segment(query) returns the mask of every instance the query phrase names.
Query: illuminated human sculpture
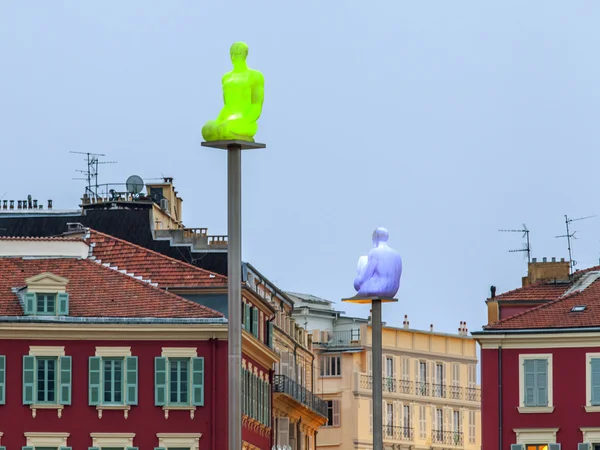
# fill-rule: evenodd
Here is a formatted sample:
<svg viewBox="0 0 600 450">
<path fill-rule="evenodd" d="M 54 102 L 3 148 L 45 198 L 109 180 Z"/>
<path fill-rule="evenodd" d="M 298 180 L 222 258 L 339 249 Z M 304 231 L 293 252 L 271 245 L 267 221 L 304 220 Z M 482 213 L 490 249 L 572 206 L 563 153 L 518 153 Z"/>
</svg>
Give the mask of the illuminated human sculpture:
<svg viewBox="0 0 600 450">
<path fill-rule="evenodd" d="M 360 257 L 358 262 L 357 269 L 358 274 L 354 281 L 354 287 L 358 292 L 357 296 L 373 298 L 393 298 L 396 294 L 399 288 L 402 269 L 402 261 L 400 255 L 394 250 L 388 246 L 389 232 L 384 228 L 377 228 L 373 233 L 373 244 L 374 248 L 365 256 Z"/>
<path fill-rule="evenodd" d="M 258 128 L 257 122 L 261 114 L 264 98 L 264 78 L 261 72 L 248 68 L 246 61 L 248 53 L 248 46 L 242 42 L 236 42 L 231 46 L 230 53 L 233 69 L 222 77 L 222 83 L 224 106 L 216 120 L 208 121 L 202 129 L 203 137 L 207 142 L 225 140 L 240 140 L 254 142 L 254 137 Z"/>
</svg>

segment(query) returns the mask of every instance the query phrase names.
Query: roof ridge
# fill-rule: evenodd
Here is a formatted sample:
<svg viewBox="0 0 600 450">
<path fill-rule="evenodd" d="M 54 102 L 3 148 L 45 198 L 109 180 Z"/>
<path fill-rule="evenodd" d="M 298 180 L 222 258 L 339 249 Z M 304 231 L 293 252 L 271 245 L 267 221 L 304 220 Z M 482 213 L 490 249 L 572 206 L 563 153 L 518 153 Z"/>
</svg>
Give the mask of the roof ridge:
<svg viewBox="0 0 600 450">
<path fill-rule="evenodd" d="M 520 291 L 528 290 L 529 289 L 535 287 L 547 285 L 551 285 L 549 283 L 545 283 L 545 280 L 538 280 L 533 283 L 526 285 L 528 286 L 523 286 L 516 288 L 510 290 L 497 295 L 496 296 L 492 298 L 493 297 L 488 298 L 488 300 L 496 299 L 500 297 L 514 293 Z"/>
<path fill-rule="evenodd" d="M 92 228 L 88 228 L 90 235 L 90 240 L 92 240 L 92 232 L 97 234 L 108 238 L 151 254 L 161 258 L 165 260 L 179 264 L 188 267 L 215 277 L 220 278 L 226 281 L 227 277 L 223 275 L 201 268 L 180 260 L 171 257 L 147 248 L 131 242 L 116 237 L 99 231 Z"/>
<path fill-rule="evenodd" d="M 152 283 L 148 283 L 119 270 L 112 269 L 112 268 L 103 264 L 99 264 L 94 260 L 82 259 L 85 263 L 92 264 L 97 267 L 99 267 L 111 273 L 115 273 L 141 285 L 147 288 L 155 290 L 160 293 L 171 297 L 183 303 L 186 303 L 205 311 L 214 313 L 216 317 L 223 317 L 225 316 L 221 313 L 205 306 L 186 299 L 166 290 L 161 289 Z"/>
</svg>

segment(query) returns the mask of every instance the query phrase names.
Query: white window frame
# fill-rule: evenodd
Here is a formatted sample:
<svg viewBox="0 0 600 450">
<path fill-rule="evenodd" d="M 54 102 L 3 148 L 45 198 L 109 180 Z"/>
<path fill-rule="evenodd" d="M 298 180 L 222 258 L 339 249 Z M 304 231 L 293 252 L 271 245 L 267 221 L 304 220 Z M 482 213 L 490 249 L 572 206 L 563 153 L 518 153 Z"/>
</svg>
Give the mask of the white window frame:
<svg viewBox="0 0 600 450">
<path fill-rule="evenodd" d="M 591 406 L 591 399 L 592 395 L 591 390 L 591 383 L 592 379 L 591 374 L 591 359 L 600 359 L 600 353 L 586 353 L 586 403 L 585 408 L 586 412 L 600 412 L 600 406 Z"/>
<path fill-rule="evenodd" d="M 320 368 L 320 376 L 323 378 L 334 378 L 342 376 L 342 370 L 341 366 L 342 360 L 342 356 L 339 352 L 334 354 L 321 354 L 320 363 L 322 365 Z M 337 367 L 339 371 L 339 374 L 331 375 L 333 374 L 327 374 L 326 367 L 332 368 L 330 362 L 332 358 L 337 358 L 338 362 Z M 327 366 L 323 365 L 327 362 Z"/>
<path fill-rule="evenodd" d="M 549 353 L 545 354 L 519 354 L 519 404 L 518 411 L 521 413 L 551 413 L 554 411 L 553 396 L 553 355 Z M 546 359 L 548 363 L 547 375 L 548 375 L 547 385 L 548 393 L 548 406 L 544 407 L 526 407 L 524 404 L 524 388 L 525 383 L 524 376 L 524 362 L 531 359 Z M 537 441 L 540 442 L 556 442 L 554 441 Z"/>
<path fill-rule="evenodd" d="M 120 447 L 125 448 L 130 447 L 134 447 L 133 442 L 134 436 L 135 438 L 135 433 L 90 433 L 90 437 L 92 438 L 92 447 Z"/>
<path fill-rule="evenodd" d="M 419 405 L 419 434 L 421 439 L 426 439 L 427 433 L 427 406 L 425 405 Z"/>
<path fill-rule="evenodd" d="M 157 433 L 158 443 L 159 443 L 158 447 L 163 448 L 188 448 L 191 450 L 199 450 L 199 441 L 202 436 L 202 433 Z"/>
<path fill-rule="evenodd" d="M 583 437 L 583 443 L 596 443 L 600 442 L 600 428 L 596 427 L 583 427 L 579 429 L 582 433 Z"/>
<path fill-rule="evenodd" d="M 469 437 L 468 435 L 469 443 L 475 443 L 476 439 L 476 410 L 469 410 L 469 418 L 468 431 Z"/>
<path fill-rule="evenodd" d="M 127 357 L 131 357 L 131 347 L 96 347 L 95 356 L 105 358 Z"/>
<path fill-rule="evenodd" d="M 188 358 L 197 357 L 197 348 L 193 347 L 163 347 L 161 351 L 161 356 L 168 358 Z"/>
<path fill-rule="evenodd" d="M 519 429 L 513 429 L 516 435 L 516 444 L 522 444 L 526 445 L 528 444 L 533 445 L 537 444 L 556 443 L 556 434 L 559 428 L 523 428 Z"/>
<path fill-rule="evenodd" d="M 67 441 L 71 433 L 65 432 L 25 432 L 24 434 L 26 438 L 26 445 L 33 447 L 54 447 L 58 448 L 63 447 L 67 447 Z"/>
</svg>

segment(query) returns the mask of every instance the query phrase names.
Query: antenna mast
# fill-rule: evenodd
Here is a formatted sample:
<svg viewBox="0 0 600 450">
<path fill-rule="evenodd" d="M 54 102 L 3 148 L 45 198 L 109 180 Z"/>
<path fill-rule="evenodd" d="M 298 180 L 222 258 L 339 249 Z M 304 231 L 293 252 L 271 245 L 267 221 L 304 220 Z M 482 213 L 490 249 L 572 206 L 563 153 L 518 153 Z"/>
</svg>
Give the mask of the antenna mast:
<svg viewBox="0 0 600 450">
<path fill-rule="evenodd" d="M 578 239 L 575 236 L 576 231 L 571 233 L 569 225 L 571 222 L 583 220 L 591 218 L 596 217 L 596 215 L 589 216 L 573 219 L 569 219 L 567 215 L 565 215 L 566 234 L 564 235 L 555 236 L 555 238 L 567 238 L 568 249 L 570 268 L 570 275 L 572 274 L 573 268 L 577 265 L 577 261 L 573 260 L 572 256 L 571 239 Z"/>
<path fill-rule="evenodd" d="M 531 255 L 530 236 L 530 232 L 525 224 L 523 224 L 523 229 L 502 229 L 497 231 L 502 232 L 516 232 L 523 233 L 523 238 L 526 238 L 526 243 L 523 249 L 518 249 L 508 250 L 508 252 L 527 252 L 527 257 L 529 264 L 531 261 Z"/>
<path fill-rule="evenodd" d="M 87 170 L 77 170 L 85 175 L 85 178 L 75 178 L 75 179 L 87 181 L 86 193 L 91 197 L 98 198 L 98 168 L 99 164 L 115 164 L 117 161 L 109 161 L 103 162 L 99 161 L 99 157 L 107 155 L 103 154 L 93 153 L 87 152 L 70 151 L 69 153 L 86 155 L 87 159 Z"/>
</svg>

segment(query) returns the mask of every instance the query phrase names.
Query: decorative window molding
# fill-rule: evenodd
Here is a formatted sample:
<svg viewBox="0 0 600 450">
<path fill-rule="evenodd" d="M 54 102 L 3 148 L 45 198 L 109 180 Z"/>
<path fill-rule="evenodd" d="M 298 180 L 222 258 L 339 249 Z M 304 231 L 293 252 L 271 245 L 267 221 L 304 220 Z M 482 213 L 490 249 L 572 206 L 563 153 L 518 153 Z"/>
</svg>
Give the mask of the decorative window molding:
<svg viewBox="0 0 600 450">
<path fill-rule="evenodd" d="M 516 444 L 525 444 L 556 443 L 556 435 L 559 429 L 560 428 L 523 428 L 519 429 L 512 429 L 516 434 Z"/>
<path fill-rule="evenodd" d="M 600 442 L 600 428 L 587 427 L 586 427 L 579 428 L 583 435 L 583 443 L 588 443 L 586 442 L 595 443 Z"/>
<path fill-rule="evenodd" d="M 95 356 L 100 357 L 131 357 L 131 347 L 96 347 Z"/>
<path fill-rule="evenodd" d="M 202 433 L 157 433 L 156 437 L 157 436 L 159 444 L 158 447 L 163 448 L 188 448 L 191 450 L 200 450 L 199 441 L 202 436 Z"/>
<path fill-rule="evenodd" d="M 133 440 L 135 436 L 135 433 L 90 433 L 90 437 L 92 438 L 92 447 L 120 447 L 124 448 L 129 447 L 133 447 Z"/>
<path fill-rule="evenodd" d="M 161 355 L 162 357 L 173 358 L 186 358 L 197 357 L 197 348 L 193 347 L 174 347 L 176 348 L 163 347 Z"/>
<path fill-rule="evenodd" d="M 71 433 L 65 432 L 24 432 L 26 439 L 27 446 L 34 447 L 53 447 L 57 448 L 62 447 L 67 447 L 67 440 Z"/>
<path fill-rule="evenodd" d="M 66 292 L 66 286 L 69 281 L 68 279 L 55 275 L 49 272 L 45 272 L 26 279 L 25 282 L 26 283 L 28 292 L 43 293 L 62 293 Z"/>
<path fill-rule="evenodd" d="M 585 408 L 586 412 L 600 412 L 600 405 L 592 405 L 592 359 L 600 359 L 600 353 L 587 353 L 586 356 L 586 401 Z M 597 441 L 600 442 L 600 440 Z"/>
<path fill-rule="evenodd" d="M 47 356 L 56 357 L 65 356 L 65 346 L 54 346 L 56 347 L 49 346 L 30 346 L 29 355 L 31 356 L 42 357 Z"/>
<path fill-rule="evenodd" d="M 554 411 L 553 398 L 553 355 L 549 353 L 545 354 L 519 354 L 519 404 L 518 411 L 521 413 L 551 413 Z M 526 360 L 530 360 L 533 359 L 544 359 L 548 361 L 547 372 L 547 406 L 536 407 L 526 406 L 524 402 L 525 396 L 525 375 L 524 364 Z M 540 441 L 543 442 L 556 442 L 554 441 Z"/>
</svg>

